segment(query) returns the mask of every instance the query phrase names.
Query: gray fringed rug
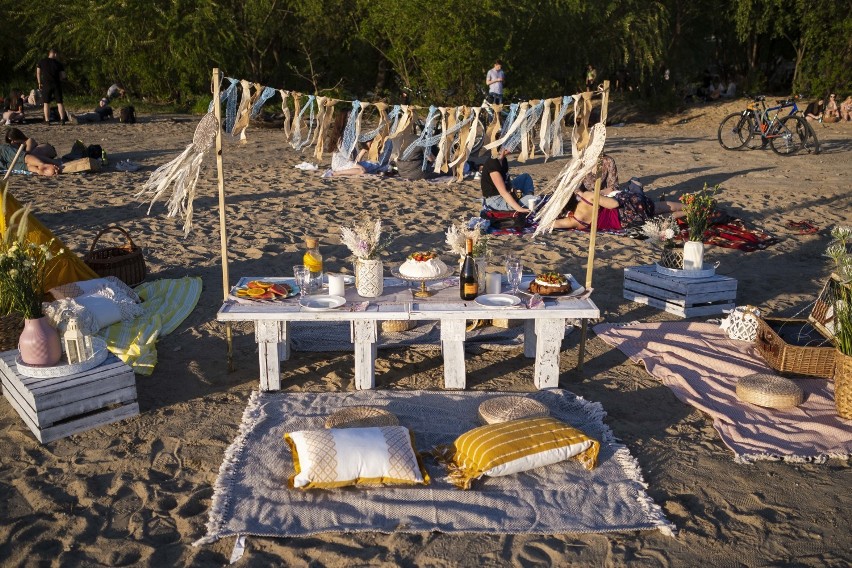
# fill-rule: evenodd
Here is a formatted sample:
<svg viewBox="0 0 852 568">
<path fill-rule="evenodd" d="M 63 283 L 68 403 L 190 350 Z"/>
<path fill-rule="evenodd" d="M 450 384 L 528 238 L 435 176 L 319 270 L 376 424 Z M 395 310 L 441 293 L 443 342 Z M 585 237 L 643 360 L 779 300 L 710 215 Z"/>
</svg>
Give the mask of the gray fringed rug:
<svg viewBox="0 0 852 568">
<path fill-rule="evenodd" d="M 549 407 L 552 415 L 575 426 L 601 442 L 598 467 L 589 472 L 572 460 L 521 474 L 479 480 L 470 491 L 461 491 L 449 483 L 442 468 L 429 456 L 425 460 L 432 482 L 427 486 L 354 487 L 326 490 L 288 490 L 286 481 L 293 472 L 293 461 L 282 435 L 289 431 L 322 428 L 325 417 L 342 407 L 356 405 L 380 406 L 394 413 L 415 435 L 417 450 L 424 452 L 439 444 L 451 443 L 460 434 L 479 425 L 477 409 L 484 400 L 509 393 L 491 392 L 406 391 L 364 391 L 333 393 L 253 393 L 244 414 L 239 435 L 227 450 L 215 486 L 206 535 L 194 544 L 199 545 L 236 535 L 293 537 L 332 532 L 424 532 L 508 534 L 528 533 L 539 534 L 590 533 L 655 529 L 672 536 L 674 527 L 647 494 L 638 463 L 602 421 L 606 414 L 599 403 L 587 401 L 567 391 L 558 389 L 527 394 Z"/>
</svg>

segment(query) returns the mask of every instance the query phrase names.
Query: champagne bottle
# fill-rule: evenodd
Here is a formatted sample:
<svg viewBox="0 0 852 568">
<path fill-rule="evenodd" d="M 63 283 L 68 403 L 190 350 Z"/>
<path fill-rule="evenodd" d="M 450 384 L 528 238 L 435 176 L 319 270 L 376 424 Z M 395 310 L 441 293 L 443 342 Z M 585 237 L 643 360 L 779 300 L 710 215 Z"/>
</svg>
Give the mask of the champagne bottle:
<svg viewBox="0 0 852 568">
<path fill-rule="evenodd" d="M 460 297 L 464 300 L 474 300 L 479 292 L 479 286 L 477 276 L 477 268 L 472 254 L 473 250 L 473 240 L 469 238 L 466 241 L 466 255 L 462 267 L 460 279 Z"/>
</svg>

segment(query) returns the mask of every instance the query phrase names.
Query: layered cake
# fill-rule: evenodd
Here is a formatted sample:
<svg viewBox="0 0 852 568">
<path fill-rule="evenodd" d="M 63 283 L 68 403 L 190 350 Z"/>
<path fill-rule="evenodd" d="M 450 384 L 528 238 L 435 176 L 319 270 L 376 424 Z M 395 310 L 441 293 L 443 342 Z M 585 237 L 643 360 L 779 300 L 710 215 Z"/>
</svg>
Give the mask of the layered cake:
<svg viewBox="0 0 852 568">
<path fill-rule="evenodd" d="M 448 273 L 448 267 L 438 256 L 433 250 L 426 252 L 416 252 L 409 255 L 406 261 L 399 267 L 399 273 L 408 278 L 432 278 L 444 275 Z"/>
<path fill-rule="evenodd" d="M 552 295 L 563 295 L 571 292 L 572 288 L 570 281 L 563 275 L 552 271 L 539 273 L 529 285 L 529 291 L 543 296 Z"/>
</svg>

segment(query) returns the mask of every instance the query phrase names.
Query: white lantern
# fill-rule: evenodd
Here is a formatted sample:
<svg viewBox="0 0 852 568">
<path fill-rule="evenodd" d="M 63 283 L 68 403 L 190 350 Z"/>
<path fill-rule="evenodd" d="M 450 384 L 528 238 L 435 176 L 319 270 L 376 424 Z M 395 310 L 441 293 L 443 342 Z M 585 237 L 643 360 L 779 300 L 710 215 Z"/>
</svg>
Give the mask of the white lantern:
<svg viewBox="0 0 852 568">
<path fill-rule="evenodd" d="M 72 318 L 68 322 L 63 338 L 66 354 L 69 364 L 76 364 L 90 359 L 94 354 L 93 346 L 91 337 L 83 334 L 79 327 L 78 322 L 76 318 Z"/>
</svg>

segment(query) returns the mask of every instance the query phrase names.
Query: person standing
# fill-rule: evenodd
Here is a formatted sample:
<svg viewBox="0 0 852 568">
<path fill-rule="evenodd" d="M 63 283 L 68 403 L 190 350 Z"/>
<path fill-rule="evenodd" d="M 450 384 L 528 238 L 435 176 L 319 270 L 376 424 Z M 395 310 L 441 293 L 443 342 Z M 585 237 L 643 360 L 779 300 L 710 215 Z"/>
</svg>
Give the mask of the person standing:
<svg viewBox="0 0 852 568">
<path fill-rule="evenodd" d="M 495 104 L 502 104 L 503 98 L 503 91 L 505 74 L 502 68 L 502 64 L 501 60 L 497 59 L 494 64 L 494 65 L 487 73 L 486 80 L 489 90 L 488 100 Z"/>
<path fill-rule="evenodd" d="M 595 89 L 596 71 L 594 67 L 590 64 L 588 64 L 585 78 L 586 90 L 591 91 Z"/>
<path fill-rule="evenodd" d="M 56 99 L 61 124 L 64 124 L 69 120 L 64 108 L 62 89 L 62 81 L 66 80 L 66 75 L 64 66 L 58 59 L 58 52 L 55 48 L 51 48 L 48 53 L 48 57 L 41 60 L 37 65 L 36 73 L 38 86 L 42 93 L 43 106 L 45 122 L 49 124 L 50 120 L 49 112 L 50 108 L 50 102 Z"/>
</svg>

